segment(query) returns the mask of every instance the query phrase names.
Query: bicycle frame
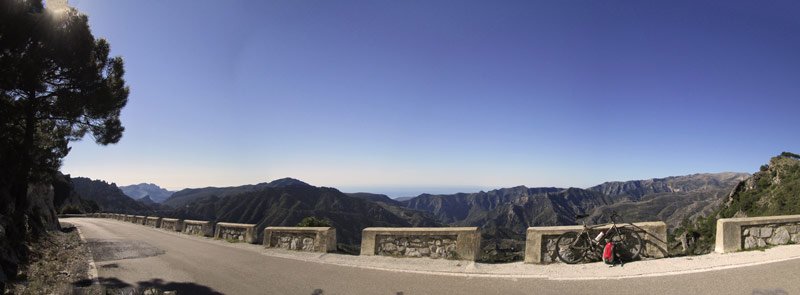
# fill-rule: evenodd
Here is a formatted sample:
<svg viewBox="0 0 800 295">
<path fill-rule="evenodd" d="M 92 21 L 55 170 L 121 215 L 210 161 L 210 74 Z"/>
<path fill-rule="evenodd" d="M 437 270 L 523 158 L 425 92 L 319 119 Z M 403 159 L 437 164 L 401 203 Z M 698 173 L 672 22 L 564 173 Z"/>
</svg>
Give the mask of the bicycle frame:
<svg viewBox="0 0 800 295">
<path fill-rule="evenodd" d="M 628 226 L 635 227 L 632 223 L 623 223 L 626 224 L 620 227 L 617 224 L 615 217 L 619 216 L 614 212 L 611 217 L 611 227 L 603 231 L 605 235 L 598 241 L 593 237 L 590 234 L 591 231 L 609 225 L 609 223 L 589 226 L 586 222 L 586 218 L 582 218 L 582 222 L 583 228 L 578 234 L 578 238 L 572 242 L 572 246 L 575 246 L 578 242 L 581 236 L 585 235 L 588 238 L 590 247 L 594 250 L 595 247 L 603 248 L 599 246 L 606 244 L 600 242 L 602 241 L 611 239 L 611 237 L 608 233 L 619 234 L 619 228 Z"/>
</svg>

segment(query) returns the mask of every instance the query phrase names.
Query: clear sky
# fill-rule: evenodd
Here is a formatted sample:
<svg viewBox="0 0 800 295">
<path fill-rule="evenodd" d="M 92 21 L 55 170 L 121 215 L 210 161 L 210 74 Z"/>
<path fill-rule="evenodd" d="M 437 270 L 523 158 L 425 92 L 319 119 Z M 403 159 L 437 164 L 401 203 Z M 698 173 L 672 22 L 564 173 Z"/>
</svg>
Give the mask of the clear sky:
<svg viewBox="0 0 800 295">
<path fill-rule="evenodd" d="M 107 180 L 122 185 L 149 181 L 168 188 L 241 185 L 290 176 L 316 185 L 337 187 L 345 191 L 370 191 L 398 196 L 430 192 L 453 192 L 520 185 L 588 187 L 605 181 L 641 179 L 706 172 L 752 172 L 782 151 L 800 151 L 800 1 L 479 1 L 143 1 L 69 1 L 88 16 L 94 35 L 109 39 L 113 54 L 124 56 L 131 93 L 122 117 L 126 131 L 118 145 L 96 146 L 90 137 L 73 144 L 62 170 L 69 174 Z"/>
</svg>

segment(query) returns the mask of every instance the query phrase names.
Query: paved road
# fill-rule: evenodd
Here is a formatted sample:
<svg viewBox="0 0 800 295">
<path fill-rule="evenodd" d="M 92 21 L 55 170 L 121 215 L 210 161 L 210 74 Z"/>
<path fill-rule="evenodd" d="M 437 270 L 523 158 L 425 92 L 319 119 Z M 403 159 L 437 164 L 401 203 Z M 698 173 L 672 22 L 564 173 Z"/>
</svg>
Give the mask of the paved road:
<svg viewBox="0 0 800 295">
<path fill-rule="evenodd" d="M 77 225 L 89 243 L 96 261 L 101 283 L 111 286 L 158 286 L 167 290 L 178 290 L 180 294 L 450 294 L 596 294 L 600 293 L 633 294 L 800 294 L 800 259 L 747 267 L 680 275 L 614 280 L 562 281 L 538 279 L 482 278 L 392 272 L 316 263 L 263 255 L 211 240 L 185 236 L 114 220 L 86 218 L 71 218 L 65 221 Z"/>
</svg>

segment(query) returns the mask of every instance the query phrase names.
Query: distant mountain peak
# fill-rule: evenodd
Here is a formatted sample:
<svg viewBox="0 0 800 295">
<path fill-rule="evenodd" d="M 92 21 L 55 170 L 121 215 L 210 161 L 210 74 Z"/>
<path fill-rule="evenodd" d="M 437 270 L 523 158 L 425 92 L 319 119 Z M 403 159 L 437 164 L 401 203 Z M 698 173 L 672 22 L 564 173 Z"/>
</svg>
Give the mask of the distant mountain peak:
<svg viewBox="0 0 800 295">
<path fill-rule="evenodd" d="M 140 200 L 146 196 L 149 196 L 152 201 L 156 203 L 162 203 L 171 196 L 175 192 L 164 189 L 155 184 L 151 183 L 141 183 L 137 184 L 119 187 L 126 195 L 134 199 Z"/>
<path fill-rule="evenodd" d="M 278 179 L 268 183 L 269 188 L 270 187 L 283 187 L 299 185 L 300 186 L 311 186 L 309 184 L 294 178 L 286 177 L 284 178 Z"/>
</svg>

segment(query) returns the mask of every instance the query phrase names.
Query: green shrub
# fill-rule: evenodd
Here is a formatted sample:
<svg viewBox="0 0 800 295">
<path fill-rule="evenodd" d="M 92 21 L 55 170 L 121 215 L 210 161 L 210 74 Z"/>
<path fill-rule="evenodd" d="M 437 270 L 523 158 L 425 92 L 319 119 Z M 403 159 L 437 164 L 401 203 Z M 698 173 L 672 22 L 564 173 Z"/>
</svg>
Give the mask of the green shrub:
<svg viewBox="0 0 800 295">
<path fill-rule="evenodd" d="M 302 219 L 297 225 L 299 227 L 329 227 L 331 226 L 331 222 L 329 220 L 325 219 L 318 218 L 311 216 Z"/>
<path fill-rule="evenodd" d="M 787 157 L 791 158 L 800 159 L 800 155 L 793 153 L 784 151 L 779 155 L 782 157 Z"/>
</svg>

